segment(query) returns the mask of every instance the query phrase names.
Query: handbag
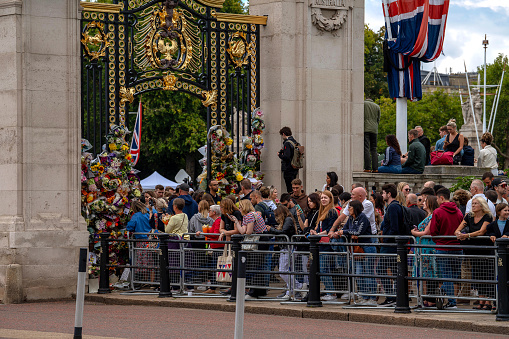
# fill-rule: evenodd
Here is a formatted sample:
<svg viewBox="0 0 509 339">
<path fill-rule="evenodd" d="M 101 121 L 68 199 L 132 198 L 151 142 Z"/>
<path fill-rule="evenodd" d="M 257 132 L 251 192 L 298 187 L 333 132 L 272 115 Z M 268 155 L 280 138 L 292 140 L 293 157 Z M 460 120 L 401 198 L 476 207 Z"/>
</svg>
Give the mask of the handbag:
<svg viewBox="0 0 509 339">
<path fill-rule="evenodd" d="M 230 245 L 226 245 L 223 250 L 223 254 L 222 255 L 218 257 L 216 266 L 218 270 L 223 269 L 231 270 L 232 266 L 233 258 L 231 253 L 231 249 Z M 216 273 L 216 281 L 219 282 L 232 282 L 232 272 L 218 271 Z"/>
<path fill-rule="evenodd" d="M 357 254 L 364 253 L 365 253 L 363 246 L 353 246 L 353 253 L 359 253 Z M 352 236 L 352 243 L 358 243 L 358 237 L 356 236 Z M 357 257 L 359 258 L 355 258 L 355 260 L 361 260 L 364 258 L 360 257 L 361 258 Z"/>
<path fill-rule="evenodd" d="M 430 153 L 430 159 L 431 165 L 452 165 L 453 163 L 453 156 L 454 152 L 436 151 L 434 151 Z"/>
<path fill-rule="evenodd" d="M 259 241 L 260 237 L 259 235 L 252 235 L 252 234 L 244 237 L 242 247 L 241 245 L 242 250 L 247 251 L 253 251 L 258 249 L 258 245 L 255 243 Z"/>
</svg>

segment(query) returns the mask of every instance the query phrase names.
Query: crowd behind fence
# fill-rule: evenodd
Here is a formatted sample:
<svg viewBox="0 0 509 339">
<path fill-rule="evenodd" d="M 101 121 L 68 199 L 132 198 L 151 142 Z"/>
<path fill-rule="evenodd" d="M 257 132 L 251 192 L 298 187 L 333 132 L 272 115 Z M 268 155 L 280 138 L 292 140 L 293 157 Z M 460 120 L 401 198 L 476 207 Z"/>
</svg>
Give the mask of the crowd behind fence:
<svg viewBox="0 0 509 339">
<path fill-rule="evenodd" d="M 416 311 L 437 309 L 423 307 L 426 300 L 434 299 L 438 309 L 449 300 L 461 299 L 474 303 L 478 301 L 496 303 L 497 320 L 509 320 L 509 256 L 508 251 L 509 239 L 499 238 L 493 246 L 443 245 L 429 244 L 430 237 L 415 238 L 408 236 L 361 236 L 356 243 L 344 237 L 326 243 L 321 236 L 295 236 L 290 239 L 286 236 L 264 235 L 255 243 L 244 241 L 243 235 L 233 235 L 231 241 L 187 240 L 165 233 L 152 234 L 148 239 L 111 239 L 104 232 L 101 236 L 101 245 L 99 293 L 110 293 L 108 271 L 110 267 L 131 269 L 131 286 L 133 291 L 138 291 L 140 285 L 151 285 L 157 288 L 159 297 L 187 296 L 186 291 L 196 291 L 200 288 L 229 289 L 229 301 L 236 301 L 237 259 L 241 250 L 247 252 L 246 288 L 267 291 L 280 290 L 279 300 L 290 302 L 306 302 L 308 307 L 322 306 L 322 299 L 326 304 L 339 303 L 349 307 L 376 306 L 376 299 L 394 300 L 395 312 L 410 313 L 410 299 Z M 130 265 L 109 265 L 109 242 L 124 241 L 129 243 Z M 217 268 L 216 263 L 223 250 L 210 248 L 209 243 L 231 246 L 233 265 L 231 270 Z M 231 274 L 231 283 L 217 282 L 215 278 L 217 272 Z M 470 250 L 485 250 L 485 255 L 457 254 L 456 250 Z M 261 295 L 260 300 L 273 300 L 278 298 Z M 450 254 L 434 250 L 452 250 Z M 198 292 L 197 296 L 207 296 Z"/>
</svg>

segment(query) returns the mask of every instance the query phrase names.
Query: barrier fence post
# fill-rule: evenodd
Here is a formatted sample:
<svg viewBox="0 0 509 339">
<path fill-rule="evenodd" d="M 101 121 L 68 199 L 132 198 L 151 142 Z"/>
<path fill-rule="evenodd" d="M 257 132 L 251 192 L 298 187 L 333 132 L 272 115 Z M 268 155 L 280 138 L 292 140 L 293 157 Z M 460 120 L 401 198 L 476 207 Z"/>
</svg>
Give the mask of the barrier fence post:
<svg viewBox="0 0 509 339">
<path fill-rule="evenodd" d="M 238 258 L 239 252 L 241 248 L 240 242 L 242 241 L 243 237 L 243 236 L 239 234 L 235 234 L 231 236 L 232 244 L 233 259 L 232 266 L 232 283 L 230 291 L 231 291 L 230 298 L 227 300 L 232 302 L 236 300 L 237 290 L 238 262 Z"/>
<path fill-rule="evenodd" d="M 498 285 L 497 284 L 498 289 L 497 312 L 496 321 L 509 321 L 509 289 L 508 285 L 509 281 L 509 255 L 508 250 L 509 242 L 509 238 L 499 238 L 496 240 L 498 259 L 497 267 Z"/>
<path fill-rule="evenodd" d="M 110 235 L 108 232 L 100 233 L 101 250 L 100 261 L 100 268 L 99 285 L 98 294 L 105 294 L 111 292 L 109 288 L 109 274 L 107 265 L 109 262 L 109 246 L 108 239 Z"/>
<path fill-rule="evenodd" d="M 82 337 L 83 310 L 84 304 L 85 284 L 87 268 L 88 256 L 88 248 L 80 248 L 79 266 L 78 275 L 77 286 L 76 301 L 75 320 L 74 335 L 74 339 L 81 339 Z"/>
<path fill-rule="evenodd" d="M 319 247 L 318 243 L 321 238 L 320 236 L 311 235 L 307 238 L 310 242 L 310 255 L 309 259 L 310 263 L 309 276 L 309 291 L 308 296 L 307 307 L 321 307 L 322 303 L 320 300 L 320 278 L 317 274 L 320 270 L 320 266 Z"/>
<path fill-rule="evenodd" d="M 396 302 L 395 313 L 412 313 L 409 306 L 408 295 L 408 282 L 406 278 L 408 275 L 407 250 L 406 245 L 410 237 L 400 236 L 396 237 L 397 247 L 397 268 L 396 291 Z"/>
<path fill-rule="evenodd" d="M 247 256 L 245 251 L 238 251 L 238 257 L 237 280 L 237 292 L 236 307 L 235 324 L 235 328 L 234 339 L 243 339 L 244 312 L 244 308 L 245 302 L 244 293 L 246 281 L 246 266 Z"/>
<path fill-rule="evenodd" d="M 163 233 L 158 235 L 159 241 L 159 251 L 160 277 L 160 281 L 159 298 L 172 297 L 172 294 L 170 286 L 169 272 L 168 265 L 169 267 L 169 262 L 168 245 L 169 235 Z"/>
</svg>

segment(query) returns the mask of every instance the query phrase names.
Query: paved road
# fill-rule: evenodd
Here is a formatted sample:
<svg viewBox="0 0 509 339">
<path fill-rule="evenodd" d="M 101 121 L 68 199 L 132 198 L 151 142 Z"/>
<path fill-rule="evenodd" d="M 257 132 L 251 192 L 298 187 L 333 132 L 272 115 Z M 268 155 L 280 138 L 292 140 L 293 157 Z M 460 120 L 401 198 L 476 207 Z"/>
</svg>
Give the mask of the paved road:
<svg viewBox="0 0 509 339">
<path fill-rule="evenodd" d="M 214 311 L 142 306 L 122 306 L 85 303 L 83 333 L 91 338 L 107 337 L 126 338 L 232 338 L 234 331 L 234 313 Z M 327 320 L 307 319 L 265 315 L 245 314 L 245 338 L 379 338 L 403 339 L 414 338 L 448 338 L 461 336 L 462 339 L 473 338 L 509 338 L 506 336 L 466 332 L 371 324 Z M 75 304 L 71 302 L 48 302 L 46 303 L 29 303 L 17 305 L 0 305 L 0 338 L 71 338 L 73 333 Z"/>
</svg>

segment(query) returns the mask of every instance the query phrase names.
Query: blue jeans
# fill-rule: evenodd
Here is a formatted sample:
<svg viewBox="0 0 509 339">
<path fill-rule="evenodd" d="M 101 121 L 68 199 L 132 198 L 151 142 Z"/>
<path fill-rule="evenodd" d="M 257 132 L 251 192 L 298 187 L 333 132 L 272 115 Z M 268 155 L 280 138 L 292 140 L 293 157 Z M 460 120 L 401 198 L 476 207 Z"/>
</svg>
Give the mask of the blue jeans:
<svg viewBox="0 0 509 339">
<path fill-rule="evenodd" d="M 332 266 L 334 262 L 334 256 L 327 254 L 320 254 L 320 273 L 331 273 L 332 269 Z M 321 275 L 321 280 L 324 284 L 326 290 L 330 291 L 334 290 L 333 282 L 331 276 L 325 276 Z"/>
<path fill-rule="evenodd" d="M 422 174 L 423 172 L 416 170 L 410 167 L 402 167 L 401 175 L 402 174 Z"/>
<path fill-rule="evenodd" d="M 391 173 L 400 174 L 402 170 L 402 166 L 400 165 L 390 165 L 386 166 L 382 166 L 378 167 L 378 172 L 381 173 Z"/>
<path fill-rule="evenodd" d="M 384 247 L 382 246 L 380 250 L 381 257 L 378 264 L 377 269 L 377 275 L 386 275 L 397 276 L 397 267 L 396 256 L 390 255 L 383 256 L 383 254 L 396 254 L 396 247 Z M 387 296 L 386 299 L 391 301 L 395 300 L 395 291 L 392 279 L 382 278 L 381 282 L 383 286 L 385 295 L 393 295 L 391 296 Z M 390 270 L 391 273 L 389 273 L 389 268 Z"/>
<path fill-rule="evenodd" d="M 375 272 L 374 263 L 376 257 L 368 256 L 360 260 L 355 260 L 355 274 L 373 275 Z M 376 283 L 374 278 L 358 277 L 356 280 L 358 288 L 361 293 L 370 294 L 376 294 Z M 365 253 L 376 253 L 376 248 L 373 246 L 364 246 L 363 248 Z M 363 296 L 364 299 L 371 299 L 375 300 L 377 298 L 374 296 Z"/>
<path fill-rule="evenodd" d="M 436 249 L 436 254 L 445 255 L 450 255 L 446 257 L 437 257 L 436 260 L 438 268 L 439 277 L 445 280 L 448 279 L 459 279 L 461 272 L 461 265 L 462 261 L 461 257 L 456 257 L 457 255 L 461 255 L 463 254 L 462 250 L 449 251 Z M 453 283 L 449 281 L 445 281 L 442 286 L 442 288 L 447 296 L 454 296 L 454 290 Z M 456 305 L 456 298 L 449 298 L 449 302 L 454 305 Z"/>
</svg>

